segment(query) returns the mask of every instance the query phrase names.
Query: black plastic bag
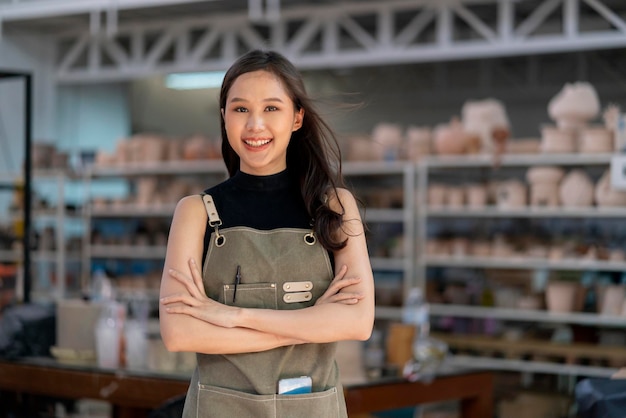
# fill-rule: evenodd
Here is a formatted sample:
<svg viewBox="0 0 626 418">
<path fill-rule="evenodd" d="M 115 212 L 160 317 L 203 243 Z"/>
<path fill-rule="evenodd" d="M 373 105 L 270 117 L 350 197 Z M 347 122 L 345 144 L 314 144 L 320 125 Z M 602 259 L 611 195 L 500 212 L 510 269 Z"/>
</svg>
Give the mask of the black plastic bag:
<svg viewBox="0 0 626 418">
<path fill-rule="evenodd" d="M 579 418 L 626 418 L 626 379 L 591 378 L 587 378 L 578 382 L 575 388 L 575 394 Z"/>
<path fill-rule="evenodd" d="M 8 359 L 30 356 L 50 356 L 50 347 L 55 344 L 56 334 L 56 327 L 55 308 L 51 306 L 45 306 L 33 304 L 20 304 L 9 307 L 5 310 L 0 318 L 0 356 Z"/>
</svg>

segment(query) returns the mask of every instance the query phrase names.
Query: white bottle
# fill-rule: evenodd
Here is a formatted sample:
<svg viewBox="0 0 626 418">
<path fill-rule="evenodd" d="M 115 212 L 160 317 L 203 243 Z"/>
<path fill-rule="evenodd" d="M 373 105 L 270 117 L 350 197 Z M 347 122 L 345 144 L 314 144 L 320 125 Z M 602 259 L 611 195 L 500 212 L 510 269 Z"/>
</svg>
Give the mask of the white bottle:
<svg viewBox="0 0 626 418">
<path fill-rule="evenodd" d="M 111 368 L 115 369 L 120 367 L 120 348 L 123 329 L 123 306 L 116 302 L 110 300 L 103 303 L 101 314 L 97 323 L 95 331 L 96 351 L 98 366 L 104 368 Z"/>
<path fill-rule="evenodd" d="M 425 299 L 421 288 L 413 287 L 409 291 L 404 303 L 402 316 L 403 323 L 412 325 L 416 327 L 415 340 L 428 338 L 430 329 L 429 320 L 429 305 Z"/>
</svg>

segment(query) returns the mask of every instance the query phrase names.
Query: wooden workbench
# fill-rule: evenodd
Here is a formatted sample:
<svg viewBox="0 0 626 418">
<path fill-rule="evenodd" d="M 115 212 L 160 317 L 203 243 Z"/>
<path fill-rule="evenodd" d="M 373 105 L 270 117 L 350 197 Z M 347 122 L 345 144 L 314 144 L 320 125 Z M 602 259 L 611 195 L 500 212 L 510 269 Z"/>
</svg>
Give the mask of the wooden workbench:
<svg viewBox="0 0 626 418">
<path fill-rule="evenodd" d="M 84 366 L 59 365 L 54 359 L 38 358 L 15 361 L 0 360 L 0 391 L 43 396 L 64 399 L 96 399 L 108 401 L 113 405 L 115 418 L 146 417 L 149 411 L 161 405 L 167 400 L 185 393 L 188 386 L 189 377 L 123 370 L 107 370 Z M 359 384 L 346 385 L 345 392 L 348 411 L 351 416 L 361 415 L 373 412 L 408 407 L 420 404 L 459 400 L 463 418 L 493 418 L 493 378 L 490 372 L 456 372 L 438 376 L 432 383 L 410 382 L 399 379 L 384 380 Z"/>
</svg>

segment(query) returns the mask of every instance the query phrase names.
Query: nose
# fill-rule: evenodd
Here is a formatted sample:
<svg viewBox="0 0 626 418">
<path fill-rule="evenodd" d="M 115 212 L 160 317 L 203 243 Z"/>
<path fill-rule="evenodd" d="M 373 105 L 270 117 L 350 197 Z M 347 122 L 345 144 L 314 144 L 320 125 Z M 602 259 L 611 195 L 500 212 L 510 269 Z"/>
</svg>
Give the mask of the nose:
<svg viewBox="0 0 626 418">
<path fill-rule="evenodd" d="M 246 126 L 247 129 L 254 132 L 261 131 L 264 129 L 264 120 L 262 114 L 254 112 L 250 112 L 249 115 Z"/>
</svg>

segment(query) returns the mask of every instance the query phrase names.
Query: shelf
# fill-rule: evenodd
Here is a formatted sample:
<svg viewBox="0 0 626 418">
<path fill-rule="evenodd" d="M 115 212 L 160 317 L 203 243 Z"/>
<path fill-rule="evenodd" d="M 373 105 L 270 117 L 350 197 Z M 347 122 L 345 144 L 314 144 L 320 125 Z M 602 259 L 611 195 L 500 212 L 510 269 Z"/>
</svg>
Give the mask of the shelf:
<svg viewBox="0 0 626 418">
<path fill-rule="evenodd" d="M 492 318 L 506 320 L 525 322 L 567 323 L 572 324 L 623 328 L 626 321 L 626 317 L 620 316 L 605 315 L 590 313 L 580 313 L 576 312 L 568 313 L 560 313 L 543 310 L 531 310 L 508 308 L 487 307 L 447 304 L 430 304 L 430 308 L 432 316 L 449 316 L 471 318 Z"/>
<path fill-rule="evenodd" d="M 477 208 L 464 207 L 458 208 L 436 207 L 430 207 L 426 209 L 425 215 L 434 218 L 543 218 L 626 218 L 626 207 L 583 207 L 579 208 L 565 207 L 556 207 L 552 208 L 544 207 L 532 207 L 532 206 L 516 209 L 505 209 L 492 206 Z"/>
<path fill-rule="evenodd" d="M 129 259 L 159 260 L 165 258 L 166 246 L 148 246 L 126 245 L 91 245 L 91 258 L 106 258 Z"/>
<path fill-rule="evenodd" d="M 384 306 L 375 306 L 375 315 L 376 319 L 390 320 L 395 321 L 400 321 L 402 317 L 402 308 L 398 307 Z"/>
<path fill-rule="evenodd" d="M 547 153 L 543 154 L 507 154 L 503 155 L 500 162 L 500 166 L 505 167 L 551 165 L 567 166 L 590 165 L 609 165 L 614 154 L 610 153 L 594 154 L 550 154 Z M 494 167 L 493 155 L 463 155 L 461 156 L 433 156 L 424 158 L 420 163 L 430 168 L 452 168 L 475 167 Z"/>
<path fill-rule="evenodd" d="M 615 368 L 610 368 L 590 366 L 572 365 L 545 362 L 502 359 L 461 355 L 450 355 L 446 360 L 446 364 L 455 367 L 485 369 L 499 371 L 511 371 L 529 373 L 540 373 L 549 374 L 609 378 L 619 370 Z"/>
<path fill-rule="evenodd" d="M 395 174 L 401 175 L 405 174 L 406 170 L 411 170 L 413 166 L 411 162 L 399 161 L 351 161 L 342 163 L 342 171 L 344 176 L 371 176 Z"/>
<path fill-rule="evenodd" d="M 92 207 L 91 212 L 91 216 L 95 218 L 110 218 L 141 217 L 162 217 L 167 218 L 172 217 L 176 206 L 176 202 L 171 204 L 165 204 L 154 206 L 147 205 L 127 204 L 111 206 L 112 207 L 98 208 Z"/>
<path fill-rule="evenodd" d="M 543 258 L 534 258 L 518 256 L 512 256 L 507 258 L 489 257 L 472 257 L 468 256 L 464 257 L 452 256 L 428 256 L 421 262 L 428 267 L 456 267 L 479 268 L 517 269 L 536 270 L 541 269 L 556 270 L 579 271 L 599 270 L 604 271 L 614 271 L 619 272 L 626 271 L 626 261 L 616 262 L 580 259 L 565 259 L 557 261 L 553 261 Z"/>
<path fill-rule="evenodd" d="M 396 270 L 400 271 L 405 269 L 405 260 L 401 258 L 390 258 L 374 257 L 370 257 L 370 262 L 374 270 Z"/>
<path fill-rule="evenodd" d="M 371 208 L 362 212 L 363 217 L 366 222 L 404 222 L 405 213 L 403 209 L 383 209 Z"/>
<path fill-rule="evenodd" d="M 171 175 L 200 174 L 210 173 L 227 175 L 227 170 L 222 160 L 185 160 L 183 161 L 162 161 L 127 164 L 123 165 L 119 164 L 114 166 L 93 166 L 87 171 L 87 176 L 92 177 L 116 177 L 137 176 L 160 175 L 166 176 Z"/>
</svg>

